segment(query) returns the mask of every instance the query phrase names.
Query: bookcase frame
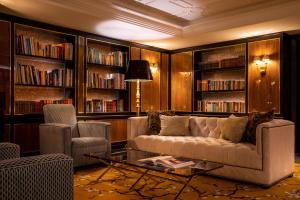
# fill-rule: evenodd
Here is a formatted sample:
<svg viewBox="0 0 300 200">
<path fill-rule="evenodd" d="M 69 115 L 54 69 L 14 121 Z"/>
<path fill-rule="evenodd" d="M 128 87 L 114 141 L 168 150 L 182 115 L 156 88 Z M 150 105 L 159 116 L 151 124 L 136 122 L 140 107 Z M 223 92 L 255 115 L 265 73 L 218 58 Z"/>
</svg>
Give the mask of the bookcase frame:
<svg viewBox="0 0 300 200">
<path fill-rule="evenodd" d="M 16 95 L 17 87 L 23 87 L 30 88 L 31 91 L 37 88 L 43 89 L 63 90 L 64 97 L 65 99 L 66 92 L 70 92 L 70 98 L 72 99 L 72 103 L 75 107 L 77 101 L 76 94 L 76 82 L 75 78 L 77 77 L 76 70 L 77 69 L 76 65 L 77 57 L 76 46 L 77 36 L 72 34 L 57 31 L 29 25 L 20 23 L 14 23 L 13 34 L 13 43 L 14 43 L 12 51 L 13 53 L 13 59 L 12 76 L 11 80 L 13 88 L 12 97 L 12 103 L 11 108 L 14 116 L 22 116 L 42 115 L 42 113 L 16 113 Z M 17 30 L 22 28 L 29 29 L 33 32 L 42 32 L 45 34 L 52 34 L 57 36 L 55 37 L 61 37 L 69 43 L 72 43 L 73 47 L 73 51 L 72 60 L 61 59 L 49 57 L 31 55 L 17 54 Z M 73 80 L 72 87 L 66 86 L 64 81 L 63 86 L 57 86 L 37 85 L 17 84 L 15 79 L 16 73 L 17 61 L 18 59 L 44 63 L 53 63 L 62 65 L 64 70 L 64 80 L 66 77 L 66 69 L 73 69 Z"/>
<path fill-rule="evenodd" d="M 230 114 L 234 113 L 243 114 L 248 113 L 248 97 L 247 99 L 248 91 L 248 73 L 247 75 L 248 69 L 247 54 L 248 44 L 245 42 L 240 42 L 242 43 L 237 43 L 225 45 L 221 45 L 216 47 L 206 48 L 201 49 L 193 51 L 193 74 L 192 81 L 193 85 L 192 98 L 192 103 L 193 113 L 204 114 Z M 207 52 L 215 50 L 233 47 L 238 45 L 244 45 L 245 50 L 244 51 L 243 55 L 245 64 L 242 66 L 231 67 L 217 68 L 208 69 L 202 70 L 204 69 L 198 69 L 200 68 L 199 63 L 195 61 L 199 59 L 202 60 L 202 58 L 195 57 L 197 53 Z M 245 103 L 244 108 L 245 112 L 211 112 L 199 111 L 195 108 L 197 108 L 197 102 L 199 99 L 203 99 L 203 95 L 206 94 L 214 94 L 215 96 L 218 94 L 233 94 L 237 92 L 243 92 L 244 94 L 244 101 Z M 232 71 L 243 71 L 244 73 L 245 88 L 243 89 L 231 90 L 219 90 L 197 91 L 197 80 L 204 80 L 203 77 L 203 73 L 214 73 L 225 72 L 229 72 Z M 196 95 L 201 97 L 196 99 Z M 219 62 L 221 61 L 220 59 Z"/>
<path fill-rule="evenodd" d="M 128 63 L 130 56 L 130 46 L 111 42 L 97 39 L 89 37 L 85 37 L 85 55 L 84 62 L 85 60 L 84 69 L 84 85 L 85 83 L 84 92 L 84 114 L 89 115 L 103 115 L 101 114 L 108 115 L 125 114 L 129 114 L 130 110 L 130 106 L 129 97 L 130 96 L 129 89 L 129 84 L 127 83 L 125 89 L 107 88 L 89 88 L 88 85 L 87 74 L 89 66 L 92 66 L 100 69 L 104 69 L 108 71 L 113 72 L 124 74 L 125 74 L 126 70 L 127 62 L 126 64 L 125 62 L 123 66 L 117 66 L 104 64 L 90 63 L 89 63 L 87 58 L 88 54 L 88 51 L 89 43 L 94 43 L 92 44 L 102 46 L 107 48 L 114 47 L 121 49 L 127 49 L 124 51 L 122 50 L 122 52 L 127 52 L 127 56 L 126 60 Z M 94 91 L 92 90 L 100 92 L 98 93 L 106 92 L 110 92 L 116 94 L 116 92 L 118 96 L 122 96 L 124 101 L 123 103 L 124 111 L 122 112 L 87 112 L 87 105 L 88 91 Z"/>
</svg>

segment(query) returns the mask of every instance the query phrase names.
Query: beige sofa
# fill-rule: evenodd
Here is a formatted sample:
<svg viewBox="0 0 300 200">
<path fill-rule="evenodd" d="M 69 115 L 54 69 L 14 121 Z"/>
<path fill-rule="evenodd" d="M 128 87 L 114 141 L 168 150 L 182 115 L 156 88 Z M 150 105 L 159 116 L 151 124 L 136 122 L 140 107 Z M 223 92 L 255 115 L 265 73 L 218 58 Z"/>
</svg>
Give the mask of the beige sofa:
<svg viewBox="0 0 300 200">
<path fill-rule="evenodd" d="M 270 122 L 260 124 L 257 128 L 256 133 L 256 145 L 248 143 L 234 143 L 220 138 L 220 128 L 226 118 L 204 117 L 191 117 L 189 120 L 190 136 L 170 136 L 148 135 L 146 133 L 148 123 L 146 117 L 132 117 L 128 119 L 127 131 L 128 143 L 131 147 L 142 150 L 147 151 L 197 159 L 205 159 L 216 162 L 223 163 L 224 167 L 211 172 L 210 174 L 237 180 L 249 182 L 268 187 L 284 178 L 292 175 L 294 170 L 294 123 L 286 120 L 276 119 Z"/>
</svg>

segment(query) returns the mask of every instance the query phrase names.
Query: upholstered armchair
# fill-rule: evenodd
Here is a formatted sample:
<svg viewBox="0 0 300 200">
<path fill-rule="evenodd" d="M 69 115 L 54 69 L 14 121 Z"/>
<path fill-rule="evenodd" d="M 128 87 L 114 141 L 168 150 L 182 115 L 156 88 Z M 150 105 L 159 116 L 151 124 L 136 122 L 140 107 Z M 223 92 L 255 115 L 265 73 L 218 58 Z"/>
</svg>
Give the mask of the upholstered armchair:
<svg viewBox="0 0 300 200">
<path fill-rule="evenodd" d="M 52 154 L 20 158 L 20 149 L 18 145 L 10 143 L 0 143 L 0 199 L 3 200 L 37 199 L 42 200 L 50 200 L 54 199 L 59 200 L 73 200 L 73 160 L 69 156 L 62 154 Z"/>
<path fill-rule="evenodd" d="M 111 127 L 110 123 L 91 121 L 77 121 L 75 110 L 72 105 L 66 105 L 53 104 L 49 105 L 45 105 L 43 108 L 45 124 L 41 124 L 39 128 L 40 134 L 40 154 L 57 153 L 63 153 L 71 156 L 74 160 L 74 167 L 96 163 L 97 159 L 92 159 L 83 155 L 93 152 L 103 153 L 103 156 L 110 154 L 111 148 L 111 141 L 110 137 Z"/>
</svg>

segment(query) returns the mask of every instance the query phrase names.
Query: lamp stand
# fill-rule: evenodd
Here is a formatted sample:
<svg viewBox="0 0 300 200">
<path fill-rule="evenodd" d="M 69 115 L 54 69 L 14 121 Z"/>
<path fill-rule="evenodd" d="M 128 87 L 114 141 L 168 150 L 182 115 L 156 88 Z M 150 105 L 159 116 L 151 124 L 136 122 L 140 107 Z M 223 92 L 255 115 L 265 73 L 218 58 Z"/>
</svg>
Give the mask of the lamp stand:
<svg viewBox="0 0 300 200">
<path fill-rule="evenodd" d="M 136 115 L 139 116 L 140 116 L 141 105 L 140 102 L 140 80 L 137 80 L 136 93 Z"/>
</svg>

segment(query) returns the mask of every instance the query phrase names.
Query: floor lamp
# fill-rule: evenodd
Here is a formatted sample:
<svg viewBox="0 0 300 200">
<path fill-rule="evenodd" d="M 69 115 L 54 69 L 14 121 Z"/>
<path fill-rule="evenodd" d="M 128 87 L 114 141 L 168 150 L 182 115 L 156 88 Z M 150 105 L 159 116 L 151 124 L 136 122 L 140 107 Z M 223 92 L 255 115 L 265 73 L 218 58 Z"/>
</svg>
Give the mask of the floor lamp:
<svg viewBox="0 0 300 200">
<path fill-rule="evenodd" d="M 136 110 L 137 108 L 136 115 L 138 116 L 140 115 L 141 107 L 141 102 L 140 83 L 142 82 L 146 82 L 151 81 L 153 80 L 149 65 L 149 62 L 145 60 L 130 60 L 128 65 L 127 68 L 125 76 L 125 81 L 130 82 L 135 82 L 137 83 L 136 92 Z"/>
</svg>

